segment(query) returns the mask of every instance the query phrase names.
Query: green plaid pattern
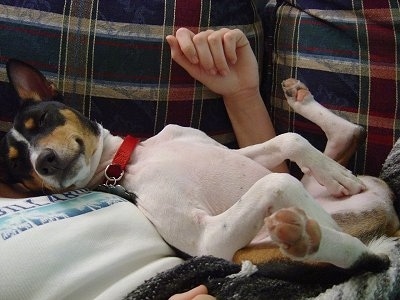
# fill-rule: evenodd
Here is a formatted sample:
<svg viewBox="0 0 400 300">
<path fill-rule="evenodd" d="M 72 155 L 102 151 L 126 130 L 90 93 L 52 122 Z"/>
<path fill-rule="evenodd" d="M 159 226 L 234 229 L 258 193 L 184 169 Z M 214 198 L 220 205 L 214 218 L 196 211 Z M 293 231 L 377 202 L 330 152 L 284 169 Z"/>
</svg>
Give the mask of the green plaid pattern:
<svg viewBox="0 0 400 300">
<path fill-rule="evenodd" d="M 37 67 L 58 86 L 68 104 L 101 123 L 115 134 L 124 135 L 128 133 L 141 137 L 149 137 L 160 131 L 166 124 L 171 123 L 200 128 L 224 144 L 234 143 L 233 132 L 221 98 L 197 82 L 171 60 L 169 48 L 164 37 L 183 25 L 195 31 L 223 27 L 240 28 L 248 37 L 258 58 L 262 56 L 263 37 L 262 26 L 255 6 L 251 0 L 193 0 L 156 1 L 152 0 L 111 2 L 102 0 L 55 1 L 35 2 L 35 7 L 23 7 L 24 3 L 0 0 L 0 97 L 10 99 L 15 97 L 7 86 L 5 62 L 12 57 L 23 60 Z M 11 119 L 18 107 L 10 101 L 0 109 L 0 125 L 2 130 L 9 128 Z"/>
</svg>

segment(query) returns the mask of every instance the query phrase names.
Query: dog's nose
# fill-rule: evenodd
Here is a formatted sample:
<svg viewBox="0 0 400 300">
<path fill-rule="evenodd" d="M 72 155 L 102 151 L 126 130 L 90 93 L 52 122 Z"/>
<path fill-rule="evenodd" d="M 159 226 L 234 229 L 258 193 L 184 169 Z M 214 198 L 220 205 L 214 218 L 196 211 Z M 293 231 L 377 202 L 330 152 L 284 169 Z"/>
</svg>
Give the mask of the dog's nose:
<svg viewBox="0 0 400 300">
<path fill-rule="evenodd" d="M 44 149 L 39 155 L 36 162 L 36 169 L 39 174 L 44 175 L 54 175 L 60 168 L 59 163 L 60 165 L 60 161 L 59 157 L 56 152 L 52 149 Z"/>
</svg>

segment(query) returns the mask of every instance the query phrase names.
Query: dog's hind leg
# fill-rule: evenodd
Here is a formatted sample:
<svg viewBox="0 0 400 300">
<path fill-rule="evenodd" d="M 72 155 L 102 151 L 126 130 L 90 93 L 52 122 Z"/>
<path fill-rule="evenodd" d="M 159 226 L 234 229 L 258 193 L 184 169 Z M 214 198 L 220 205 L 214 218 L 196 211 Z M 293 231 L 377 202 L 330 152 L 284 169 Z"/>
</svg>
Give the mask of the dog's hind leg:
<svg viewBox="0 0 400 300">
<path fill-rule="evenodd" d="M 356 150 L 360 142 L 362 142 L 365 137 L 365 131 L 363 127 L 352 123 L 337 115 L 317 102 L 306 86 L 298 80 L 292 78 L 282 81 L 282 87 L 288 103 L 293 110 L 319 126 L 325 133 L 328 140 L 324 152 L 326 155 L 344 165 L 346 165 Z"/>
<path fill-rule="evenodd" d="M 257 241 L 263 239 L 268 240 L 268 236 L 272 237 L 276 243 L 280 246 L 284 253 L 295 259 L 325 262 L 331 263 L 340 267 L 348 268 L 352 266 L 364 257 L 372 258 L 379 263 L 387 264 L 387 260 L 369 251 L 367 247 L 357 239 L 341 231 L 335 222 L 325 210 L 315 201 L 298 180 L 287 174 L 271 173 L 255 183 L 241 199 L 225 212 L 215 216 L 205 216 L 202 220 L 202 228 L 198 242 L 198 254 L 206 254 L 231 259 L 234 253 L 251 242 L 257 234 Z M 294 211 L 294 216 L 287 216 L 288 221 L 280 222 L 279 229 L 276 225 L 277 214 L 284 213 L 287 208 Z M 275 232 L 285 231 L 286 235 L 281 236 Z M 266 231 L 264 225 L 266 224 L 272 232 Z M 270 223 L 276 222 L 273 227 Z"/>
<path fill-rule="evenodd" d="M 233 254 L 238 250 L 249 244 L 255 238 L 256 243 L 268 240 L 269 234 L 265 226 L 265 219 L 271 216 L 277 211 L 284 208 L 296 206 L 305 208 L 312 218 L 321 220 L 322 225 L 340 230 L 333 219 L 316 203 L 303 187 L 297 179 L 288 174 L 282 173 L 271 173 L 258 181 L 242 196 L 240 200 L 227 210 L 217 216 L 203 215 L 201 219 L 201 232 L 198 245 L 199 247 L 197 255 L 204 254 L 208 254 L 227 259 L 232 259 Z M 319 245 L 319 240 L 315 242 Z M 218 239 L 218 243 L 214 242 Z"/>
<path fill-rule="evenodd" d="M 265 219 L 266 224 L 272 239 L 279 245 L 282 252 L 293 259 L 297 260 L 315 262 L 328 262 L 340 267 L 356 269 L 360 271 L 368 271 L 379 272 L 387 268 L 390 262 L 386 255 L 372 252 L 359 240 L 350 235 L 326 226 L 321 226 L 314 219 L 310 219 L 304 211 L 296 207 L 292 207 L 279 210 L 269 217 Z M 393 243 L 392 240 L 387 239 L 387 243 Z"/>
</svg>

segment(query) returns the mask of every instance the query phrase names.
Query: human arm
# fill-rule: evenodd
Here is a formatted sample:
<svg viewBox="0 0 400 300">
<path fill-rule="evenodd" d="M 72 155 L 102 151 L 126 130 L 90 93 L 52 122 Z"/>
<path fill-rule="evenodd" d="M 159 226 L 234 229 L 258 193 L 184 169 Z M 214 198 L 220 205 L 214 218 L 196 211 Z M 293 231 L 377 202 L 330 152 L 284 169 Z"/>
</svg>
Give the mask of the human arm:
<svg viewBox="0 0 400 300">
<path fill-rule="evenodd" d="M 176 36 L 168 35 L 167 40 L 171 48 L 171 57 L 192 76 L 216 93 L 221 94 L 234 130 L 239 146 L 243 147 L 268 140 L 274 138 L 276 134 L 267 110 L 259 91 L 259 79 L 258 64 L 248 40 L 242 31 L 235 29 L 208 30 L 196 34 L 185 28 L 177 29 Z M 275 171 L 287 171 L 287 167 L 283 164 Z"/>
</svg>

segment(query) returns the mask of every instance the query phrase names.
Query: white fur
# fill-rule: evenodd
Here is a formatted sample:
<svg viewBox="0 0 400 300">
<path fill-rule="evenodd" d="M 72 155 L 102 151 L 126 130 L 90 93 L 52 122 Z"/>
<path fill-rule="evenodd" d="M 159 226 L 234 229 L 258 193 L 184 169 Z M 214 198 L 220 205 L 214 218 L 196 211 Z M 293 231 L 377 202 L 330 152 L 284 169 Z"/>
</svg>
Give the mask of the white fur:
<svg viewBox="0 0 400 300">
<path fill-rule="evenodd" d="M 312 196 L 297 179 L 287 174 L 271 173 L 268 167 L 289 158 L 310 172 L 324 187 L 319 185 L 321 190 L 327 190 L 334 194 L 357 194 L 366 186 L 346 169 L 324 155 L 314 148 L 301 136 L 291 133 L 283 134 L 262 144 L 250 146 L 239 150 L 231 150 L 217 143 L 202 132 L 191 128 L 169 125 L 157 135 L 139 144 L 133 154 L 120 184 L 137 195 L 138 206 L 154 225 L 168 243 L 191 255 L 202 255 L 207 254 L 230 259 L 237 250 L 252 242 L 271 243 L 270 236 L 264 225 L 264 219 L 283 208 L 298 207 L 305 211 L 307 217 L 317 220 L 322 232 L 322 239 L 317 251 L 294 259 L 329 262 L 342 267 L 349 267 L 365 253 L 371 253 L 367 247 L 357 239 L 341 231 L 335 222 L 326 211 Z M 96 173 L 89 185 L 94 187 L 103 180 L 102 173 L 123 140 L 103 131 L 103 153 Z M 336 203 L 340 207 L 340 200 L 330 196 Z M 282 242 L 275 239 L 274 244 Z M 308 240 L 307 234 L 302 239 Z"/>
</svg>

